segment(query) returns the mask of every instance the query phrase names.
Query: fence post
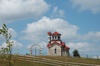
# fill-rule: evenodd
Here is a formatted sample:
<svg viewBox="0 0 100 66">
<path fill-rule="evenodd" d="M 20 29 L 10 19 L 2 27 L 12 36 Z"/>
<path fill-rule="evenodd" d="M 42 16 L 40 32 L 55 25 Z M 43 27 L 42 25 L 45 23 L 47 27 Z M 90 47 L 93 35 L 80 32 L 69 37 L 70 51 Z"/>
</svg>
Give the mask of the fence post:
<svg viewBox="0 0 100 66">
<path fill-rule="evenodd" d="M 88 60 L 88 56 L 87 54 L 87 58 Z"/>
<path fill-rule="evenodd" d="M 99 59 L 97 54 L 97 61 Z"/>
</svg>

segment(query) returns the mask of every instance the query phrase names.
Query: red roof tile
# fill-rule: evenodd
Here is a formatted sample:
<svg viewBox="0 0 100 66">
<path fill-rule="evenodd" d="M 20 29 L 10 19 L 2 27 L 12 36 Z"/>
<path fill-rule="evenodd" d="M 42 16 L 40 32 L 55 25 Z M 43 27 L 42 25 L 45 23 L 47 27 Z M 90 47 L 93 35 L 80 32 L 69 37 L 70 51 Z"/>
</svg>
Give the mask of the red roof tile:
<svg viewBox="0 0 100 66">
<path fill-rule="evenodd" d="M 61 42 L 63 43 L 60 45 L 64 46 L 65 44 L 65 42 Z"/>
<path fill-rule="evenodd" d="M 52 44 L 48 44 L 47 47 L 50 47 L 51 45 Z"/>
<path fill-rule="evenodd" d="M 57 44 L 63 47 L 63 45 L 65 49 L 71 49 L 69 47 L 65 45 L 65 42 L 62 42 L 62 44 L 60 44 L 56 42 L 55 42 L 51 44 L 46 45 L 48 46 L 46 47 L 50 47 L 54 44 Z"/>
<path fill-rule="evenodd" d="M 65 46 L 65 49 L 71 49 L 67 46 Z"/>
<path fill-rule="evenodd" d="M 56 32 L 53 33 L 53 35 L 62 35 L 56 31 Z"/>
<path fill-rule="evenodd" d="M 51 35 L 51 32 L 46 33 L 49 35 Z"/>
</svg>

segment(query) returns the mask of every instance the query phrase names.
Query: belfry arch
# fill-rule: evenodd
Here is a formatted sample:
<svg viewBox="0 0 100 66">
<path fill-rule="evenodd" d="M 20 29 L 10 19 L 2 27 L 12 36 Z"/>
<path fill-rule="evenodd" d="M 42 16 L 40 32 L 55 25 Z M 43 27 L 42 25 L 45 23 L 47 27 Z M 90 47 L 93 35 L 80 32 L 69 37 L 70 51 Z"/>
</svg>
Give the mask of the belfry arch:
<svg viewBox="0 0 100 66">
<path fill-rule="evenodd" d="M 42 55 L 42 49 L 38 44 L 34 44 L 30 46 L 32 47 L 29 48 L 30 52 L 30 55 L 32 55 L 32 48 L 37 46 L 38 48 L 39 46 L 39 55 Z M 36 51 L 35 52 L 36 54 Z"/>
</svg>

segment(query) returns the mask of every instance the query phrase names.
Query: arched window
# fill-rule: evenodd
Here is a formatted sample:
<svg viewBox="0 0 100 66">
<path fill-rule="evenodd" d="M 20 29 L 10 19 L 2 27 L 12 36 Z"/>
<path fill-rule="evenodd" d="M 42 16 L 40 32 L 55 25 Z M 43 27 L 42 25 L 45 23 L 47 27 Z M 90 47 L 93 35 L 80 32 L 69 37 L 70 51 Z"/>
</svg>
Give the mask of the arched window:
<svg viewBox="0 0 100 66">
<path fill-rule="evenodd" d="M 57 53 L 57 49 L 55 48 L 54 52 L 55 50 L 55 55 Z"/>
<path fill-rule="evenodd" d="M 60 36 L 58 36 L 59 41 L 60 40 Z"/>
<path fill-rule="evenodd" d="M 52 40 L 54 40 L 54 36 L 52 36 Z"/>
</svg>

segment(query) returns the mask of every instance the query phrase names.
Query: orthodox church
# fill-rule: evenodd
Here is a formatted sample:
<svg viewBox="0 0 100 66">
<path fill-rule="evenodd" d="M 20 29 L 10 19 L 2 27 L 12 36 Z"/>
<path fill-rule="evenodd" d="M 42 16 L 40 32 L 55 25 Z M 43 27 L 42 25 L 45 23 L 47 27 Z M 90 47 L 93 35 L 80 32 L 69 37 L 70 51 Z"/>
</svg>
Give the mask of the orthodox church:
<svg viewBox="0 0 100 66">
<path fill-rule="evenodd" d="M 67 46 L 66 46 L 65 42 L 62 42 L 61 38 L 61 34 L 56 31 L 57 32 L 52 33 L 50 32 L 46 33 L 48 34 L 48 38 L 49 40 L 47 45 L 48 49 L 48 55 L 51 56 L 69 56 L 69 49 L 71 49 Z"/>
</svg>

